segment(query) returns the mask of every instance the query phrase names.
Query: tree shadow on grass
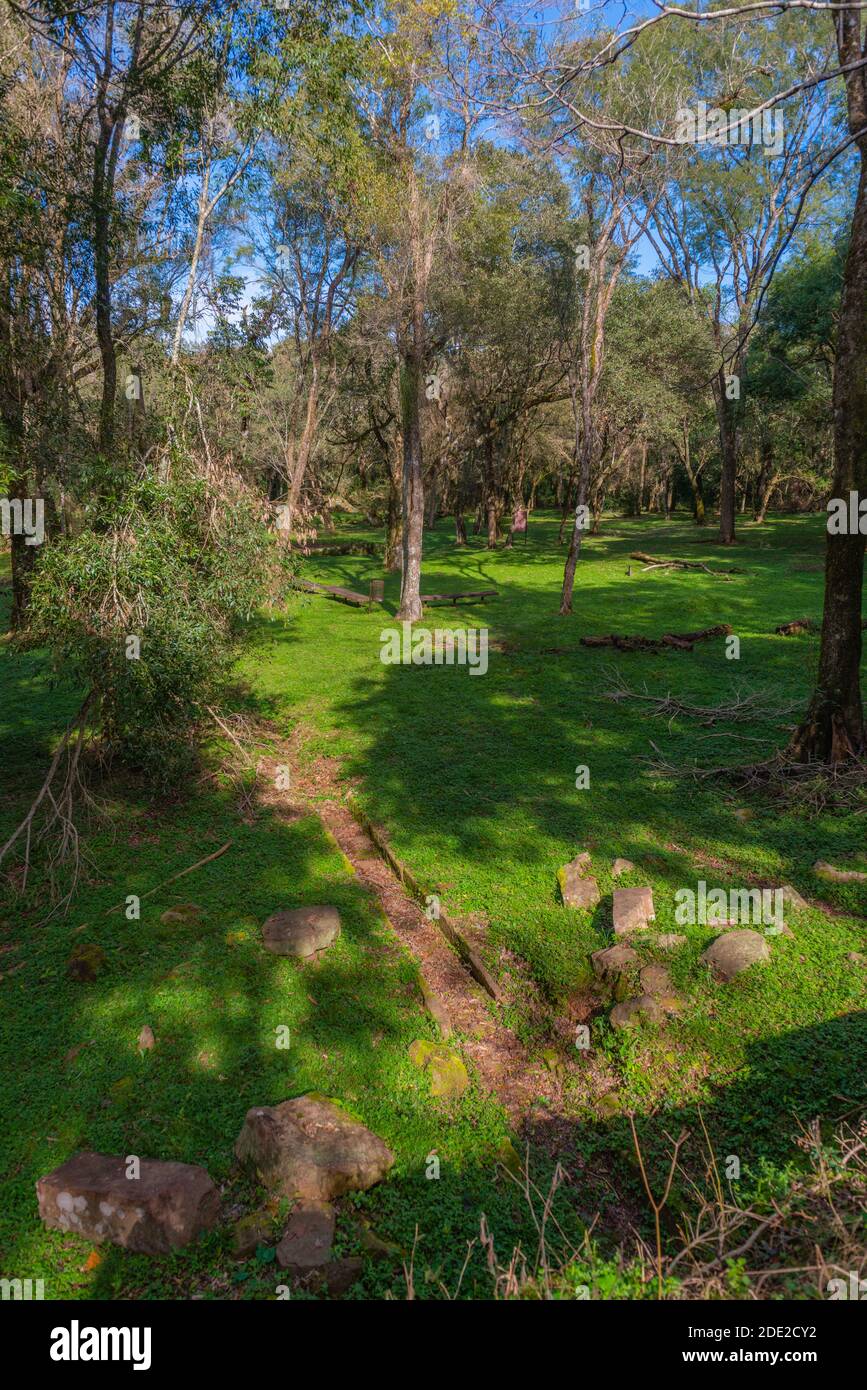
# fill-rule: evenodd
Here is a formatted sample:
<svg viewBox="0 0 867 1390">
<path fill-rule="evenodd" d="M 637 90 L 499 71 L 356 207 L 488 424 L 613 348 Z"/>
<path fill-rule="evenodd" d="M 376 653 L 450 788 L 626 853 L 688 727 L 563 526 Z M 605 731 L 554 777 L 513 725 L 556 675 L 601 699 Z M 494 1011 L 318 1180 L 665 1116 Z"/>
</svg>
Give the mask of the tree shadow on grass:
<svg viewBox="0 0 867 1390">
<path fill-rule="evenodd" d="M 442 1283 L 452 1292 L 484 1212 L 505 1259 L 516 1244 L 532 1251 L 535 1231 L 525 1197 L 495 1163 L 504 1120 L 474 1089 L 455 1108 L 433 1102 L 405 1055 L 408 1044 L 427 1027 L 420 1013 L 415 972 L 363 890 L 343 868 L 317 820 L 307 817 L 288 824 L 264 813 L 254 827 L 239 823 L 226 796 L 209 793 L 165 813 L 127 804 L 127 844 L 116 844 L 100 882 L 84 888 L 68 921 L 50 923 L 35 939 L 22 932 L 27 964 L 4 999 L 7 1029 L 4 1098 L 4 1270 L 47 1279 L 47 1297 L 119 1298 L 272 1297 L 284 1277 L 269 1258 L 232 1265 L 228 1224 L 235 1214 L 261 1206 L 265 1195 L 233 1167 L 232 1146 L 249 1105 L 274 1103 L 309 1089 L 335 1095 L 390 1144 L 398 1158 L 392 1177 L 378 1188 L 340 1204 L 339 1250 L 354 1252 L 356 1214 L 409 1254 L 416 1245 L 416 1296 L 442 1296 Z M 103 1246 L 95 1274 L 82 1273 L 90 1247 L 75 1237 L 40 1229 L 33 1190 L 35 1179 L 81 1148 L 203 1164 L 222 1188 L 225 1224 L 196 1247 L 156 1260 Z M 738 1154 L 750 1185 L 791 1156 L 792 1110 L 812 1119 L 818 1086 L 829 1099 L 821 1114 L 828 1121 L 849 1108 L 863 1077 L 865 1014 L 852 1014 L 750 1046 L 743 1075 L 714 1094 L 702 1111 L 717 1153 Z M 557 1213 L 571 1244 L 600 1209 L 599 1241 L 608 1255 L 646 1215 L 624 1119 L 553 1123 L 537 1116 L 518 1137 L 531 1143 L 534 1176 L 543 1194 L 556 1157 L 570 1173 Z M 260 945 L 260 923 L 276 906 L 332 901 L 343 913 L 343 936 L 317 963 L 307 966 L 267 956 Z M 197 874 L 147 899 L 138 922 L 105 911 L 127 893 L 141 893 L 231 833 L 234 847 Z M 684 1106 L 637 1122 L 652 1182 L 659 1182 L 665 1164 L 666 1134 L 685 1126 L 700 1134 L 696 1106 Z M 94 940 L 107 952 L 106 970 L 92 984 L 71 984 L 64 973 L 71 944 Z M 404 1275 L 395 1260 L 368 1264 L 351 1297 L 401 1296 Z M 491 1296 L 482 1252 L 477 1245 L 464 1281 L 464 1296 Z M 165 927 L 159 916 L 180 899 L 198 903 L 204 915 L 185 926 Z M 157 1034 L 156 1050 L 139 1056 L 135 1041 L 144 1022 Z M 424 1171 L 433 1152 L 441 1159 L 440 1179 L 428 1182 Z M 292 1044 L 286 1053 L 274 1045 L 277 1028 L 288 1027 Z"/>
<path fill-rule="evenodd" d="M 417 969 L 393 936 L 369 890 L 359 885 L 315 816 L 287 821 L 262 808 L 254 825 L 240 821 L 228 793 L 207 786 L 172 804 L 148 804 L 135 786 L 115 781 L 105 787 L 114 823 L 90 844 L 95 872 L 82 882 L 69 916 L 37 927 L 38 908 L 12 898 L 1 941 L 14 949 L 22 968 L 5 980 L 2 1105 L 4 1205 L 0 1229 L 3 1273 L 45 1279 L 48 1298 L 273 1297 L 284 1276 L 272 1260 L 285 1221 L 286 1205 L 271 1207 L 272 1237 L 258 1257 L 236 1265 L 231 1253 L 233 1219 L 268 1202 L 267 1195 L 233 1163 L 233 1146 L 248 1108 L 313 1090 L 336 1098 L 387 1142 L 397 1157 L 392 1177 L 380 1190 L 341 1202 L 337 1253 L 361 1250 L 355 1216 L 372 1216 L 409 1255 L 417 1226 L 436 1247 L 445 1247 L 442 1274 L 457 1279 L 463 1255 L 451 1234 L 467 1221 L 477 1235 L 479 1213 L 486 1211 L 505 1242 L 531 1235 L 531 1215 L 497 1169 L 495 1155 L 508 1129 L 500 1108 L 473 1088 L 455 1107 L 431 1100 L 428 1081 L 408 1060 L 410 1043 L 435 1034 L 421 1001 Z M 86 1265 L 93 1248 L 75 1235 L 44 1231 L 37 1218 L 35 1181 L 81 1149 L 204 1165 L 222 1192 L 221 1226 L 191 1249 L 158 1260 L 103 1246 L 94 1269 Z M 342 912 L 342 935 L 318 961 L 306 965 L 268 955 L 261 946 L 261 923 L 277 907 L 328 901 Z M 91 983 L 72 983 L 65 971 L 70 952 L 79 944 L 97 944 L 105 954 L 105 966 Z M 354 1296 L 399 1290 L 404 1276 L 394 1262 L 368 1265 Z M 231 839 L 230 850 L 148 898 L 150 889 Z M 163 911 L 185 901 L 202 909 L 184 923 L 164 924 Z M 108 911 L 131 894 L 140 895 L 141 917 Z M 435 1154 L 447 1177 L 441 1185 L 426 1180 L 430 1155 Z M 154 1029 L 156 1047 L 142 1052 L 136 1044 L 144 1024 Z M 288 1029 L 289 1048 L 276 1045 Z"/>
</svg>

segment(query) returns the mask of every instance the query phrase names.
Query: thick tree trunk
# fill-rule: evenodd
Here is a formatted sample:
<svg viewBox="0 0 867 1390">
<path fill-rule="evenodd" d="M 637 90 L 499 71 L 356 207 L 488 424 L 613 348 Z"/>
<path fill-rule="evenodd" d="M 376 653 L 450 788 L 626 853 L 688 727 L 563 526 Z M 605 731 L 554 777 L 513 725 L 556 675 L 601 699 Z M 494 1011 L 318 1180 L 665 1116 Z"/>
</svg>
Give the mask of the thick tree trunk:
<svg viewBox="0 0 867 1390">
<path fill-rule="evenodd" d="M 466 524 L 463 512 L 457 508 L 454 515 L 455 525 L 455 544 L 458 546 L 463 546 L 467 544 L 467 537 Z"/>
<path fill-rule="evenodd" d="M 494 440 L 490 433 L 486 431 L 484 444 L 483 469 L 484 503 L 487 538 L 487 549 L 496 549 L 498 537 L 498 501 L 496 489 L 494 462 Z"/>
<path fill-rule="evenodd" d="M 836 535 L 828 532 L 826 540 L 825 595 L 817 687 L 804 721 L 793 736 L 789 751 L 801 761 L 821 760 L 833 763 L 865 752 L 865 726 L 860 685 L 861 627 L 865 534 Z M 833 390 L 835 466 L 832 496 L 848 500 L 850 492 L 867 497 L 867 146 L 861 147 L 861 169 L 840 301 Z M 863 85 L 863 72 L 856 75 Z"/>
<path fill-rule="evenodd" d="M 288 524 L 293 524 L 298 508 L 315 437 L 318 417 L 319 383 L 319 373 L 318 364 L 314 355 L 312 362 L 312 373 L 308 393 L 304 427 L 292 468 L 288 499 Z"/>
</svg>

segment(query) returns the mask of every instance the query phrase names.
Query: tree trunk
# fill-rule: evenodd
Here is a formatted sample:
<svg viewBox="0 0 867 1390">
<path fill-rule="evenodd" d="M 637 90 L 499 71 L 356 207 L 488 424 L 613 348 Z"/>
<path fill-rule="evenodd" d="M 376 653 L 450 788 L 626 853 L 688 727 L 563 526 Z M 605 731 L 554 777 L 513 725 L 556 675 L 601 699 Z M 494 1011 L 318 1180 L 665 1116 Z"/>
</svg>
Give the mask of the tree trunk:
<svg viewBox="0 0 867 1390">
<path fill-rule="evenodd" d="M 402 518 L 402 572 L 400 604 L 397 616 L 400 621 L 418 621 L 422 616 L 420 593 L 421 566 L 423 542 L 424 504 L 421 426 L 420 422 L 422 379 L 420 356 L 421 328 L 417 324 L 410 347 L 404 359 L 401 388 L 403 437 Z"/>
<path fill-rule="evenodd" d="M 769 479 L 762 469 L 766 480 L 763 486 L 757 488 L 759 501 L 755 516 L 756 524 L 763 524 L 765 520 L 771 498 L 783 474 L 773 472 Z"/>
<path fill-rule="evenodd" d="M 114 419 L 117 388 L 117 359 L 113 336 L 110 250 L 115 174 L 118 153 L 117 132 L 123 129 L 124 114 L 117 112 L 113 119 L 101 109 L 99 136 L 95 147 L 92 192 L 95 298 L 95 324 L 102 369 L 102 388 L 99 423 L 99 448 L 104 457 L 111 458 L 114 446 Z"/>
<path fill-rule="evenodd" d="M 385 553 L 384 564 L 387 571 L 392 572 L 400 570 L 401 566 L 402 538 L 401 500 L 399 480 L 395 480 L 389 469 L 388 483 Z"/>
<path fill-rule="evenodd" d="M 496 493 L 494 462 L 494 440 L 489 430 L 486 430 L 484 442 L 483 468 L 484 505 L 487 539 L 487 549 L 496 550 L 498 534 L 498 501 Z"/>
<path fill-rule="evenodd" d="M 822 760 L 833 763 L 865 752 L 865 726 L 860 687 L 861 627 L 865 534 L 835 535 L 829 531 L 826 538 L 825 594 L 817 686 L 805 719 L 792 738 L 789 750 L 800 761 Z M 867 267 L 867 146 L 860 142 L 861 169 L 840 302 L 833 388 L 835 464 L 832 496 L 848 500 L 850 492 L 867 496 Z M 861 85 L 862 99 L 850 98 L 850 107 L 857 106 L 855 118 L 862 123 L 867 109 L 863 70 L 853 75 Z"/>
<path fill-rule="evenodd" d="M 724 544 L 732 544 L 735 540 L 735 484 L 737 468 L 737 434 L 732 403 L 726 395 L 726 374 L 722 366 L 717 378 L 716 401 L 721 454 L 720 507 L 720 541 Z"/>
<path fill-rule="evenodd" d="M 636 490 L 634 496 L 633 515 L 637 517 L 641 516 L 643 509 L 647 460 L 647 440 L 642 438 Z"/>
<path fill-rule="evenodd" d="M 205 226 L 207 221 L 211 170 L 211 161 L 208 157 L 203 169 L 197 216 L 196 233 L 187 280 L 179 311 L 173 342 L 171 357 L 171 364 L 174 368 L 178 363 L 186 321 L 191 306 L 199 264 L 204 242 Z"/>
<path fill-rule="evenodd" d="M 583 511 L 588 502 L 594 433 L 590 394 L 585 383 L 582 387 L 581 414 L 579 418 L 574 387 L 572 394 L 575 435 L 576 459 L 578 463 L 578 484 L 575 514 L 565 566 L 559 613 L 564 616 L 571 614 L 574 579 L 580 552 Z"/>
</svg>

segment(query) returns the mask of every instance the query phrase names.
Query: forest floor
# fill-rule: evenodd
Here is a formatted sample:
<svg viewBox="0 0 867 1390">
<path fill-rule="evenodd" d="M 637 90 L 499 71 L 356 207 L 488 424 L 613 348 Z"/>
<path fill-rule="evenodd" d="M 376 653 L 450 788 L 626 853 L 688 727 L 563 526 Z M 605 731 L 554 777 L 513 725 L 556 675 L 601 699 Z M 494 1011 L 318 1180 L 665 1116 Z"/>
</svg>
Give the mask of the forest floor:
<svg viewBox="0 0 867 1390">
<path fill-rule="evenodd" d="M 573 616 L 557 616 L 564 555 L 553 516 L 533 516 L 528 543 L 490 553 L 478 537 L 456 550 L 447 521 L 425 536 L 424 592 L 495 587 L 496 600 L 427 610 L 425 628 L 486 627 L 490 667 L 389 665 L 380 660 L 383 629 L 393 627 L 399 577 L 387 577 L 384 607 L 365 611 L 307 594 L 256 624 L 240 669 L 236 706 L 256 735 L 247 771 L 228 740 L 208 745 L 200 779 L 171 802 L 116 778 L 101 788 L 103 815 L 86 836 L 87 863 L 69 914 L 45 921 L 45 900 L 18 898 L 9 879 L 0 933 L 2 1044 L 0 1273 L 46 1280 L 46 1297 L 272 1297 L 280 1279 L 269 1240 L 245 1263 L 232 1260 L 231 1219 L 262 1206 L 262 1197 L 232 1165 L 232 1147 L 247 1108 L 311 1090 L 339 1098 L 392 1147 L 397 1161 L 388 1182 L 340 1203 L 336 1253 L 367 1255 L 351 1297 L 404 1297 L 411 1251 L 417 1297 L 440 1297 L 456 1289 L 470 1242 L 475 1241 L 460 1296 L 490 1297 L 492 1285 L 477 1237 L 483 1212 L 504 1262 L 519 1242 L 532 1259 L 537 1236 L 528 1198 L 498 1159 L 529 1146 L 532 1178 L 543 1195 L 558 1161 L 569 1175 L 557 1194 L 552 1262 L 595 1220 L 596 1254 L 577 1258 L 559 1292 L 586 1281 L 596 1297 L 650 1294 L 618 1250 L 630 1221 L 646 1217 L 627 1116 L 633 1114 L 653 1182 L 664 1172 L 671 1136 L 686 1128 L 685 1171 L 701 1175 L 704 1128 L 718 1158 L 739 1158 L 738 1198 L 767 1205 L 803 1163 L 798 1128 L 819 1116 L 826 1132 L 865 1103 L 867 970 L 850 956 L 867 948 L 867 884 L 826 883 L 812 872 L 815 861 L 864 870 L 864 816 L 749 796 L 722 782 L 655 775 L 648 758 L 678 765 L 753 762 L 782 745 L 808 694 L 818 638 L 774 635 L 777 624 L 822 613 L 823 518 L 772 518 L 725 551 L 685 520 L 607 518 L 579 561 Z M 229 1222 L 191 1251 L 156 1261 L 41 1229 L 32 1184 L 80 1148 L 202 1163 L 220 1185 Z M 476 989 L 448 1044 L 466 1061 L 472 1084 L 457 1101 L 438 1101 L 407 1053 L 412 1041 L 438 1037 L 421 995 L 419 969 L 434 969 L 412 928 L 410 898 L 380 873 L 355 870 L 338 845 L 350 805 L 383 831 L 394 854 L 472 941 L 502 992 L 498 1004 Z M 663 962 L 685 1006 L 661 1026 L 614 1031 L 588 955 L 611 942 L 612 866 L 619 855 L 636 866 L 616 883 L 653 888 L 655 931 L 687 937 L 675 951 L 640 944 L 641 962 Z M 41 653 L 16 658 L 0 647 L 0 753 L 3 770 L 0 832 L 13 825 L 41 780 L 53 743 L 78 704 L 78 693 L 52 684 Z M 808 902 L 770 942 L 771 960 L 723 986 L 698 958 L 718 930 L 675 921 L 675 892 L 703 878 L 710 888 L 792 884 Z M 302 968 L 261 949 L 260 924 L 276 908 L 318 901 L 339 906 L 344 930 L 318 962 Z M 725 638 L 649 653 L 580 647 L 583 634 L 684 632 L 726 622 L 740 639 L 739 659 L 727 659 Z M 758 701 L 746 723 L 653 715 L 646 701 L 605 697 L 624 682 L 632 692 L 707 707 L 751 695 Z M 536 1081 L 520 1115 L 483 1056 L 482 1040 L 509 1037 Z M 557 870 L 587 849 L 602 897 L 592 912 L 565 908 L 559 900 Z M 383 571 L 375 557 L 310 557 L 305 576 L 362 590 Z M 724 579 L 701 571 L 643 570 L 634 550 L 746 571 Z M 78 943 L 101 945 L 106 965 L 91 984 L 70 980 L 66 962 Z M 263 791 L 263 772 L 287 761 L 290 785 L 284 802 Z M 144 900 L 146 892 L 229 841 L 225 854 Z M 202 909 L 191 921 L 166 927 L 160 914 L 185 901 Z M 141 921 L 109 910 L 129 893 L 143 895 Z M 342 527 L 328 542 L 381 539 L 360 527 Z M 394 1249 L 371 1260 L 368 1226 Z M 157 1046 L 140 1053 L 136 1040 L 147 1023 Z M 590 1028 L 590 1050 L 574 1046 L 580 1025 Z M 289 1028 L 289 1049 L 274 1045 L 280 1027 Z M 285 1208 L 268 1210 L 278 1236 Z"/>
</svg>

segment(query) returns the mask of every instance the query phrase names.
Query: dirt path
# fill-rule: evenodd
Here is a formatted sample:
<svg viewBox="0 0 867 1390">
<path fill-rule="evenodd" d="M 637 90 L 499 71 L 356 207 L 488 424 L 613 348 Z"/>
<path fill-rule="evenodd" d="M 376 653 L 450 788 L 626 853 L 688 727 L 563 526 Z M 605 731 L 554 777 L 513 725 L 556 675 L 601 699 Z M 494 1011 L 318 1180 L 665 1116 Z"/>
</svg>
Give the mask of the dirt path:
<svg viewBox="0 0 867 1390">
<path fill-rule="evenodd" d="M 298 768 L 297 747 L 287 744 L 282 752 L 258 760 L 256 798 L 283 819 L 297 819 L 302 801 L 305 811 L 318 815 L 352 866 L 361 883 L 372 893 L 396 935 L 417 961 L 428 993 L 434 997 L 428 1007 L 446 1033 L 450 1027 L 460 1034 L 461 1051 L 474 1066 L 482 1086 L 496 1097 L 516 1127 L 520 1126 L 531 1106 L 544 1097 L 552 1114 L 562 1111 L 562 1086 L 556 1077 L 532 1059 L 516 1035 L 496 1018 L 487 995 L 469 973 L 459 957 L 384 860 L 377 847 L 346 805 L 346 787 L 340 783 L 336 759 L 320 758 L 303 770 Z M 278 767 L 291 767 L 292 796 L 276 788 Z"/>
</svg>

